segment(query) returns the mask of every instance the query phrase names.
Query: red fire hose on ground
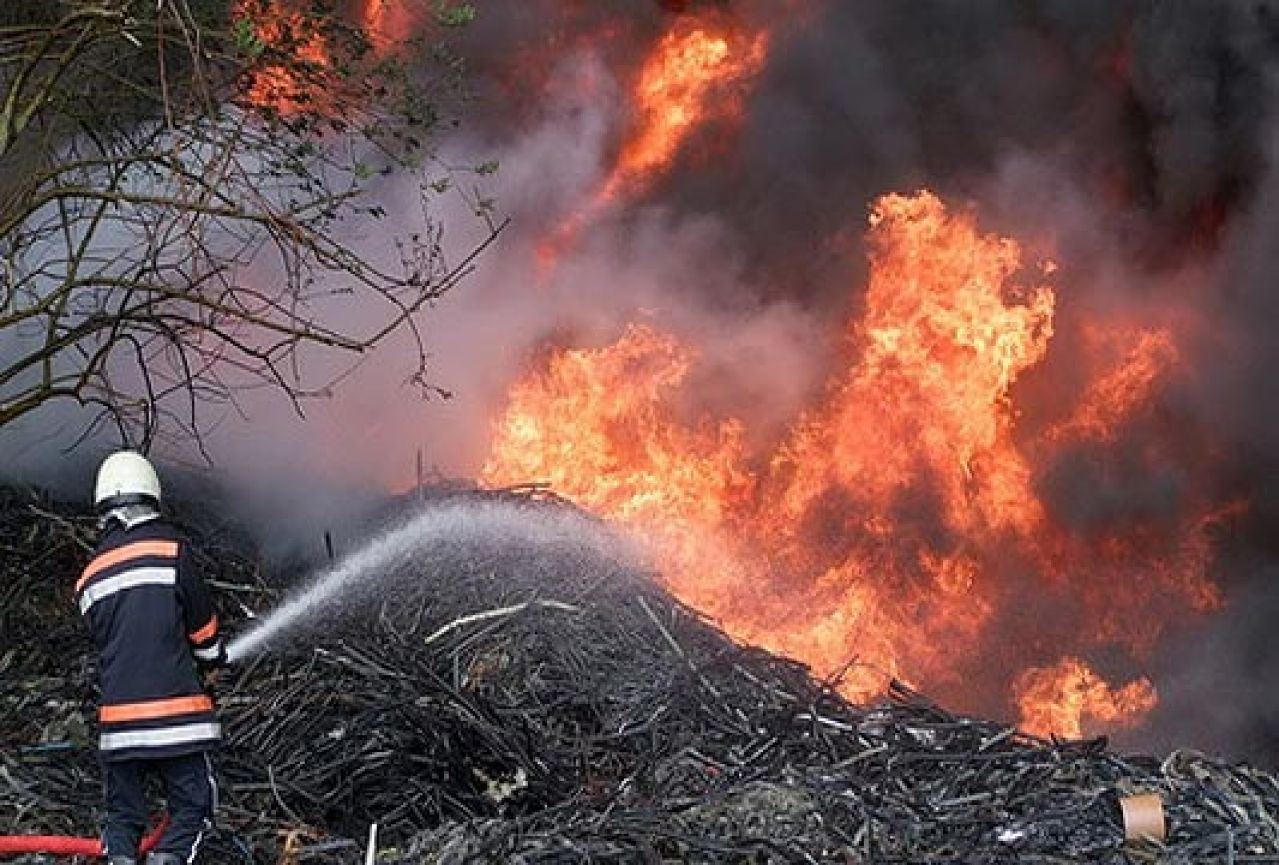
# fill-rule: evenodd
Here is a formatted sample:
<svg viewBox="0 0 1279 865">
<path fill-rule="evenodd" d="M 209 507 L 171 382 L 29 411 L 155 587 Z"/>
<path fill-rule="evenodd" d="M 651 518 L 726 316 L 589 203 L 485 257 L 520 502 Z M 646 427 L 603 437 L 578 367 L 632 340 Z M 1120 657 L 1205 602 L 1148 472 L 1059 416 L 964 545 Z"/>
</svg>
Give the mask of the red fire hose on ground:
<svg viewBox="0 0 1279 865">
<path fill-rule="evenodd" d="M 0 836 L 0 856 L 14 854 L 44 854 L 69 857 L 76 856 L 99 858 L 105 856 L 102 840 L 67 836 Z M 150 834 L 143 838 L 140 844 L 140 853 L 146 854 L 156 846 L 168 825 L 168 817 L 164 816 Z"/>
</svg>

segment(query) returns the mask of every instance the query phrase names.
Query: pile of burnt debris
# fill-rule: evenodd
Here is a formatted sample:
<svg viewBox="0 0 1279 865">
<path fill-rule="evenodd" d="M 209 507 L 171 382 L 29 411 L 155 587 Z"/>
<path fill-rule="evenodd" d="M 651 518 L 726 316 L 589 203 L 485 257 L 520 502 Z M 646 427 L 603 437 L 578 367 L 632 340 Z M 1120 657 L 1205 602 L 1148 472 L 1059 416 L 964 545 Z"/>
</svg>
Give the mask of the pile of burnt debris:
<svg viewBox="0 0 1279 865">
<path fill-rule="evenodd" d="M 734 643 L 667 593 L 608 538 L 608 530 L 561 502 L 536 492 L 452 491 L 402 505 L 382 527 L 422 520 L 424 543 L 384 552 L 376 577 L 321 608 L 310 626 L 245 659 L 216 686 L 229 742 L 221 758 L 220 827 L 206 862 L 363 862 L 370 824 L 378 823 L 377 862 L 514 862 L 1185 863 L 1279 862 L 1279 783 L 1264 772 L 1183 752 L 1162 760 L 1111 753 L 1104 741 L 1056 742 L 1028 737 L 1006 726 L 951 714 L 902 687 L 874 708 L 852 705 L 795 663 Z M 96 834 L 101 813 L 93 729 L 93 655 L 71 601 L 71 584 L 87 558 L 93 520 L 28 491 L 0 493 L 0 834 Z M 187 513 L 186 521 L 231 630 L 243 631 L 283 596 L 263 575 L 251 543 L 234 527 Z M 1166 818 L 1166 839 L 1126 841 L 1121 798 L 1156 793 Z"/>
</svg>

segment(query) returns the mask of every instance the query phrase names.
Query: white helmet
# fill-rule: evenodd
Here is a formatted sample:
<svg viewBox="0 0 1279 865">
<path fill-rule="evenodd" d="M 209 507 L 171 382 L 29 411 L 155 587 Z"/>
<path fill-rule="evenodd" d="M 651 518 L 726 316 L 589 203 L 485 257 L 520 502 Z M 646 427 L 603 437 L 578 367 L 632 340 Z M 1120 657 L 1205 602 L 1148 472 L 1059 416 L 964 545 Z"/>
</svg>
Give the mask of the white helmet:
<svg viewBox="0 0 1279 865">
<path fill-rule="evenodd" d="M 95 506 L 100 513 L 123 505 L 147 503 L 158 506 L 161 496 L 160 482 L 155 469 L 145 457 L 133 451 L 124 450 L 112 454 L 104 460 L 98 470 L 95 488 Z"/>
</svg>

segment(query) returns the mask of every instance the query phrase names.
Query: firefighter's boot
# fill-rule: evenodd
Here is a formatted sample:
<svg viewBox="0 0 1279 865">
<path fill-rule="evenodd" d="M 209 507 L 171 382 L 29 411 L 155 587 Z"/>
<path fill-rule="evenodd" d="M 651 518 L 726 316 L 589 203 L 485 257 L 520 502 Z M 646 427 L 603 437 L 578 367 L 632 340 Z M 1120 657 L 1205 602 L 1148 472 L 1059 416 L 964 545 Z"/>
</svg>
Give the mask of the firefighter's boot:
<svg viewBox="0 0 1279 865">
<path fill-rule="evenodd" d="M 147 865 L 183 865 L 183 859 L 178 854 L 170 852 L 158 851 L 150 854 L 147 860 Z"/>
</svg>

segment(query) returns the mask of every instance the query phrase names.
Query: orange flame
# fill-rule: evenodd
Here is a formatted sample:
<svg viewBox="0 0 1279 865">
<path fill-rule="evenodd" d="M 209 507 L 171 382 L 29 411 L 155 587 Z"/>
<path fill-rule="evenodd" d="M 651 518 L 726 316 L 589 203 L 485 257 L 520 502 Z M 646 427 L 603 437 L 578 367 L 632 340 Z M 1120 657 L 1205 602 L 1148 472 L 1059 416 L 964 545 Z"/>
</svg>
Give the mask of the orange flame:
<svg viewBox="0 0 1279 865">
<path fill-rule="evenodd" d="M 248 21 L 257 39 L 268 49 L 287 53 L 296 62 L 289 64 L 265 62 L 260 64 L 250 72 L 246 99 L 252 105 L 273 110 L 286 115 L 309 109 L 314 110 L 322 89 L 315 86 L 315 77 L 328 68 L 331 62 L 329 45 L 324 35 L 316 30 L 312 19 L 289 7 L 288 3 L 269 0 L 236 0 L 233 9 L 233 19 Z"/>
<path fill-rule="evenodd" d="M 1017 410 L 1015 384 L 1052 349 L 1057 305 L 1053 266 L 1028 267 L 1018 243 L 981 232 L 971 214 L 948 210 L 937 197 L 889 195 L 875 203 L 870 222 L 870 276 L 860 317 L 850 325 L 848 358 L 819 405 L 801 416 L 773 453 L 748 453 L 741 421 L 691 419 L 682 386 L 697 352 L 648 326 L 632 326 L 615 345 L 593 350 L 560 350 L 513 388 L 482 477 L 493 485 L 546 479 L 562 494 L 646 537 L 671 588 L 740 638 L 802 659 L 859 700 L 880 693 L 887 676 L 961 695 L 982 654 L 1019 654 L 1024 672 L 1004 669 L 1005 698 L 1021 710 L 1026 729 L 1075 737 L 1090 724 L 1119 726 L 1138 722 L 1157 702 L 1153 686 L 1144 680 L 1113 688 L 1078 659 L 1091 647 L 1120 647 L 1141 661 L 1170 620 L 1220 604 L 1219 593 L 1207 574 L 1212 558 L 1211 531 L 1235 506 L 1204 508 L 1168 525 L 1113 526 L 1103 532 L 1074 528 L 1053 514 L 1041 491 L 1045 466 L 1069 443 L 1102 447 L 1151 400 L 1178 360 L 1171 330 L 1117 331 L 1100 337 L 1112 359 L 1057 425 L 1035 432 Z M 1016 646 L 1001 645 L 1029 593 L 1070 599 L 1084 620 L 1047 649 L 1038 633 Z"/>
<path fill-rule="evenodd" d="M 508 408 L 496 431 L 498 443 L 483 476 L 497 484 L 504 478 L 540 478 L 595 513 L 608 515 L 656 540 L 664 562 L 680 563 L 670 574 L 675 580 L 699 562 L 717 562 L 716 586 L 694 582 L 683 583 L 688 600 L 709 607 L 732 588 L 733 563 L 716 543 L 717 528 L 728 521 L 735 506 L 748 499 L 753 479 L 741 468 L 744 458 L 740 425 L 733 421 L 687 427 L 672 420 L 669 407 L 692 364 L 693 354 L 670 337 L 643 325 L 632 325 L 618 342 L 604 349 L 556 351 L 544 371 L 532 374 L 511 390 Z"/>
<path fill-rule="evenodd" d="M 250 71 L 246 100 L 250 104 L 286 115 L 307 111 L 330 114 L 329 88 L 336 85 L 332 73 L 333 50 L 327 35 L 318 29 L 319 18 L 302 12 L 300 0 L 234 0 L 232 19 L 247 21 L 259 41 L 278 59 L 282 53 L 290 62 L 262 62 Z M 403 4 L 389 0 L 362 0 L 356 12 L 355 23 L 368 39 L 376 55 L 382 56 L 404 42 L 417 25 L 416 16 Z"/>
<path fill-rule="evenodd" d="M 1121 728 L 1135 725 L 1156 706 L 1158 701 L 1156 689 L 1148 679 L 1140 678 L 1116 690 L 1102 679 L 1082 660 L 1068 656 L 1051 667 L 1026 669 L 1016 678 L 1014 690 L 1020 714 L 1022 729 L 1035 735 L 1075 739 L 1085 734 L 1085 721 L 1107 728 Z"/>
<path fill-rule="evenodd" d="M 1047 287 L 1013 285 L 1022 254 L 1013 241 L 979 235 L 970 217 L 948 215 L 936 196 L 925 194 L 912 197 L 892 195 L 881 199 L 872 213 L 872 272 L 864 316 L 853 334 L 861 353 L 860 362 L 834 390 L 822 412 L 804 420 L 773 466 L 787 477 L 781 497 L 790 528 L 832 487 L 844 487 L 869 503 L 887 501 L 897 490 L 909 488 L 927 473 L 938 484 L 947 522 L 953 530 L 969 533 L 1012 527 L 1028 533 L 1042 518 L 1030 484 L 1030 468 L 1013 444 L 1009 391 L 1019 375 L 1044 357 L 1052 331 L 1054 295 Z"/>
<path fill-rule="evenodd" d="M 1166 328 L 1148 331 L 1125 328 L 1105 328 L 1093 325 L 1084 331 L 1085 340 L 1096 350 L 1104 349 L 1124 351 L 1124 355 L 1113 369 L 1092 383 L 1068 420 L 1048 431 L 1048 438 L 1058 441 L 1092 440 L 1099 441 L 1113 441 L 1122 418 L 1135 406 L 1146 402 L 1158 384 L 1179 358 L 1172 332 Z"/>
<path fill-rule="evenodd" d="M 396 46 L 405 44 L 420 25 L 420 15 L 419 8 L 399 0 L 362 0 L 359 12 L 359 24 L 368 37 L 374 48 L 381 52 L 390 50 Z"/>
<path fill-rule="evenodd" d="M 544 265 L 552 266 L 564 248 L 572 243 L 585 225 L 599 216 L 621 195 L 635 196 L 670 168 L 690 135 L 711 120 L 735 119 L 741 112 L 741 87 L 756 75 L 766 59 L 768 40 L 763 33 L 747 39 L 727 29 L 680 19 L 674 28 L 665 34 L 642 67 L 631 93 L 636 110 L 634 135 L 626 141 L 609 176 L 584 207 L 572 214 L 539 246 L 538 254 Z"/>
<path fill-rule="evenodd" d="M 706 115 L 733 116 L 741 110 L 732 86 L 752 78 L 762 66 L 767 52 L 767 39 L 762 34 L 748 40 L 697 26 L 685 32 L 674 30 L 665 35 L 641 71 L 634 92 L 635 103 L 639 106 L 639 120 L 636 134 L 624 146 L 612 174 L 604 186 L 602 197 L 609 200 L 621 190 L 642 185 L 669 166 L 690 134 L 705 122 Z"/>
</svg>

